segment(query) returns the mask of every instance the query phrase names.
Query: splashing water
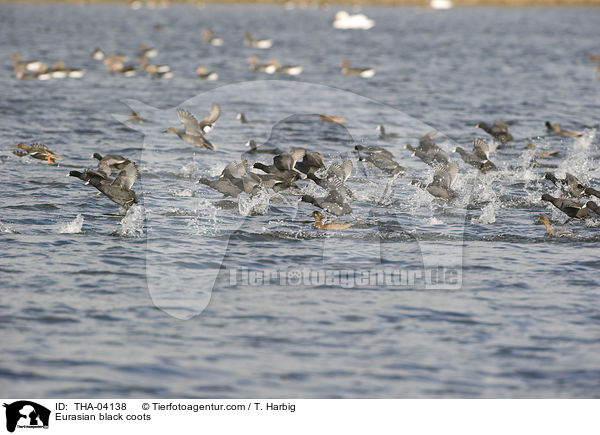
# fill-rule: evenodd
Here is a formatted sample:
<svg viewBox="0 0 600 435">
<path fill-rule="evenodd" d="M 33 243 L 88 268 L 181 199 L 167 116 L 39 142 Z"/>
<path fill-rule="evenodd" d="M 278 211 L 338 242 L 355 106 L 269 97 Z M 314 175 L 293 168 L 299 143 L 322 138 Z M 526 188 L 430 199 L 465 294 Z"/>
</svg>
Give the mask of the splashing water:
<svg viewBox="0 0 600 435">
<path fill-rule="evenodd" d="M 190 189 L 182 189 L 180 190 L 175 190 L 172 194 L 176 197 L 192 197 L 194 196 L 194 192 Z"/>
<path fill-rule="evenodd" d="M 140 237 L 144 234 L 143 228 L 143 224 L 145 216 L 145 210 L 143 206 L 138 205 L 134 205 L 130 207 L 126 214 L 120 222 L 121 228 L 115 233 L 122 237 Z"/>
<path fill-rule="evenodd" d="M 596 129 L 587 129 L 583 131 L 583 135 L 575 140 L 574 147 L 577 150 L 585 150 L 589 149 L 595 138 L 596 133 Z"/>
<path fill-rule="evenodd" d="M 18 231 L 15 230 L 9 226 L 0 222 L 0 233 L 6 233 L 19 234 Z"/>
<path fill-rule="evenodd" d="M 260 215 L 264 215 L 268 209 L 270 201 L 270 197 L 269 193 L 265 190 L 261 190 L 258 194 L 250 196 L 243 194 L 239 195 L 238 201 L 238 205 L 239 211 L 241 216 Z"/>
<path fill-rule="evenodd" d="M 197 206 L 194 211 L 195 216 L 189 221 L 188 226 L 195 234 L 202 235 L 213 235 L 218 233 L 219 229 L 217 217 L 217 209 L 210 200 L 202 198 L 198 200 Z"/>
<path fill-rule="evenodd" d="M 482 210 L 482 214 L 478 217 L 472 219 L 472 223 L 483 225 L 493 224 L 496 220 L 496 216 L 495 214 L 496 206 L 493 202 L 484 207 Z"/>
<path fill-rule="evenodd" d="M 225 162 L 220 162 L 211 166 L 209 170 L 209 174 L 211 177 L 215 177 L 221 175 L 222 172 L 227 165 L 227 163 Z"/>
<path fill-rule="evenodd" d="M 189 162 L 181 167 L 178 172 L 178 176 L 182 178 L 191 178 L 198 173 L 198 167 L 195 162 Z"/>
<path fill-rule="evenodd" d="M 61 224 L 58 229 L 58 233 L 65 234 L 74 234 L 81 233 L 82 226 L 84 222 L 84 217 L 79 213 L 72 221 Z"/>
</svg>

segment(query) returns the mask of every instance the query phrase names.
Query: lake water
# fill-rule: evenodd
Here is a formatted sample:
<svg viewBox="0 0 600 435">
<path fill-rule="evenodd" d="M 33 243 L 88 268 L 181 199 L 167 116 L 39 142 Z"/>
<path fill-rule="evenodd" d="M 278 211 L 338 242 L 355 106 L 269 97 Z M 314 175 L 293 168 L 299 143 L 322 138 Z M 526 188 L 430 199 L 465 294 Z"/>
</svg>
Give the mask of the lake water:
<svg viewBox="0 0 600 435">
<path fill-rule="evenodd" d="M 598 53 L 598 9 L 470 8 L 435 11 L 407 7 L 362 9 L 376 24 L 372 30 L 334 30 L 331 24 L 337 9 L 286 10 L 278 6 L 173 6 L 167 9 L 132 9 L 119 5 L 0 5 L 1 100 L 0 201 L 0 324 L 3 331 L 0 389 L 5 397 L 159 397 L 416 398 L 600 397 L 600 219 L 566 224 L 578 237 L 549 239 L 534 221 L 544 213 L 560 228 L 567 217 L 539 199 L 542 193 L 558 191 L 541 177 L 545 171 L 570 172 L 596 187 L 600 185 L 598 123 L 600 82 L 588 55 Z M 357 199 L 351 203 L 357 224 L 348 230 L 326 232 L 312 228 L 312 205 L 299 202 L 298 192 L 320 194 L 321 190 L 303 180 L 293 192 L 228 200 L 196 180 L 218 175 L 228 161 L 249 157 L 243 144 L 253 138 L 261 147 L 301 147 L 322 152 L 328 162 L 351 157 L 356 165 L 348 182 Z M 410 183 L 413 178 L 429 182 L 434 172 L 403 147 L 432 129 L 438 130 L 437 143 L 450 152 L 457 144 L 469 149 L 475 137 L 489 138 L 473 125 L 498 119 L 507 121 L 516 140 L 504 149 L 490 142 L 497 171 L 483 176 L 451 154 L 462 165 L 454 187 L 459 199 L 445 205 Z M 141 202 L 127 213 L 78 179 L 65 177 L 69 171 L 93 166 L 92 152 L 122 154 L 138 162 L 141 176 L 134 186 Z M 175 76 L 168 80 L 110 75 L 90 54 L 96 47 L 134 57 L 141 43 L 160 50 L 155 62 L 170 65 Z M 161 131 L 178 124 L 175 108 L 185 107 L 201 118 L 216 101 L 224 112 L 208 137 L 219 149 L 215 152 L 200 151 Z M 17 52 L 26 59 L 59 60 L 87 71 L 82 79 L 17 81 L 12 75 L 10 55 Z M 352 148 L 356 144 L 386 146 L 407 171 L 396 180 L 357 160 Z M 304 66 L 300 77 L 272 76 L 249 71 L 246 59 L 253 55 Z M 11 145 L 41 141 L 62 157 L 57 166 L 12 154 Z M 378 71 L 371 79 L 340 75 L 339 63 L 345 60 Z M 523 149 L 531 141 L 541 150 L 559 150 L 559 157 L 541 160 L 549 168 L 532 166 L 532 152 Z M 546 120 L 585 133 L 579 138 L 546 137 Z M 268 51 L 243 46 L 244 32 L 275 41 Z M 222 47 L 205 45 L 199 33 L 208 27 L 225 40 Z M 219 73 L 218 81 L 198 81 L 194 70 L 201 65 Z M 144 124 L 126 123 L 130 106 L 151 122 Z M 399 137 L 380 140 L 375 125 L 382 124 Z M 345 117 L 345 125 L 321 122 L 319 114 Z M 235 117 L 239 111 L 258 123 L 242 124 Z"/>
</svg>

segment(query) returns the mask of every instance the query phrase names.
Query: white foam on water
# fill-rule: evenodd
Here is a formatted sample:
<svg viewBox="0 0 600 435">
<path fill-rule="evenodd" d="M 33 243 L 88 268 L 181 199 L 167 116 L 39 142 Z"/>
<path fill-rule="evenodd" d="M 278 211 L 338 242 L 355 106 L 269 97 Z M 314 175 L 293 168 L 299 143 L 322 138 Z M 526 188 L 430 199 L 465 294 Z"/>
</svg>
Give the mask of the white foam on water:
<svg viewBox="0 0 600 435">
<path fill-rule="evenodd" d="M 173 191 L 173 195 L 176 197 L 192 197 L 194 196 L 194 192 L 190 189 L 181 189 L 179 190 L 175 190 Z"/>
<path fill-rule="evenodd" d="M 84 221 L 82 214 L 78 214 L 73 220 L 65 223 L 60 224 L 58 229 L 58 233 L 65 234 L 74 234 L 81 233 L 82 228 Z"/>
<path fill-rule="evenodd" d="M 264 215 L 267 211 L 269 207 L 270 200 L 270 196 L 267 190 L 262 189 L 256 194 L 252 195 L 248 195 L 243 193 L 238 196 L 238 207 L 240 215 L 244 216 L 259 215 Z"/>
<path fill-rule="evenodd" d="M 490 224 L 495 223 L 496 219 L 496 213 L 495 215 L 496 207 L 495 203 L 490 203 L 484 207 L 480 216 L 476 218 L 472 218 L 472 223 L 483 225 L 487 225 Z"/>
<path fill-rule="evenodd" d="M 18 231 L 15 230 L 9 226 L 0 222 L 0 233 L 7 233 L 18 234 Z"/>
<path fill-rule="evenodd" d="M 225 162 L 218 162 L 220 163 L 216 163 L 210 167 L 208 172 L 210 177 L 215 177 L 221 175 L 222 172 L 227 165 L 227 163 Z"/>
<path fill-rule="evenodd" d="M 139 237 L 143 236 L 144 232 L 143 228 L 143 224 L 145 216 L 145 210 L 143 206 L 138 205 L 134 205 L 130 207 L 125 215 L 122 219 L 120 223 L 120 227 L 117 234 L 123 237 Z"/>
<path fill-rule="evenodd" d="M 582 136 L 576 139 L 574 143 L 574 148 L 577 150 L 588 150 L 595 139 L 596 131 L 595 129 L 585 129 Z"/>
<path fill-rule="evenodd" d="M 203 198 L 199 198 L 196 207 L 193 211 L 194 217 L 189 221 L 188 226 L 195 234 L 202 235 L 216 235 L 219 231 L 217 216 L 218 209 L 214 206 L 210 200 Z"/>
<path fill-rule="evenodd" d="M 415 185 L 415 190 L 409 201 L 412 210 L 423 207 L 427 207 L 431 208 L 434 198 L 430 193 L 423 189 Z"/>
<path fill-rule="evenodd" d="M 439 225 L 445 225 L 445 223 L 441 220 L 433 216 L 427 221 L 428 225 L 436 226 Z"/>
<path fill-rule="evenodd" d="M 186 178 L 191 178 L 195 176 L 198 172 L 198 167 L 196 163 L 194 162 L 189 162 L 181 167 L 178 172 L 177 174 L 179 177 Z"/>
<path fill-rule="evenodd" d="M 589 155 L 590 149 L 595 137 L 595 129 L 586 129 L 582 137 L 577 138 L 574 143 L 572 152 L 569 153 L 564 161 L 562 161 L 555 174 L 560 178 L 564 178 L 566 172 L 573 174 L 583 182 L 588 182 L 593 175 L 594 172 L 598 169 Z"/>
</svg>

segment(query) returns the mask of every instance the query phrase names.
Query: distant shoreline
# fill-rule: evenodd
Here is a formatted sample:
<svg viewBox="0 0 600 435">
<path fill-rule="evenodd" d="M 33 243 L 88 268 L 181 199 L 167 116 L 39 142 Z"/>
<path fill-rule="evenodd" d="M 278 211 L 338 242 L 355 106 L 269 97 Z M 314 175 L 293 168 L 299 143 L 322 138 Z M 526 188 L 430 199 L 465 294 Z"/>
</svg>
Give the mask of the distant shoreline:
<svg viewBox="0 0 600 435">
<path fill-rule="evenodd" d="M 455 7 L 600 7 L 600 0 L 452 0 Z M 297 5 L 330 5 L 342 6 L 357 5 L 390 6 L 428 6 L 430 1 L 424 0 L 329 0 L 313 0 L 311 1 L 291 1 Z M 0 0 L 0 4 L 7 4 L 22 3 L 31 4 L 64 3 L 85 5 L 88 4 L 98 4 L 115 3 L 128 4 L 133 2 L 129 0 L 9 0 Z M 258 0 L 250 1 L 228 0 L 210 0 L 203 2 L 192 0 L 174 0 L 169 3 L 178 4 L 283 4 L 288 3 L 288 0 Z M 139 0 L 140 3 L 150 3 L 159 4 L 162 0 Z"/>
</svg>

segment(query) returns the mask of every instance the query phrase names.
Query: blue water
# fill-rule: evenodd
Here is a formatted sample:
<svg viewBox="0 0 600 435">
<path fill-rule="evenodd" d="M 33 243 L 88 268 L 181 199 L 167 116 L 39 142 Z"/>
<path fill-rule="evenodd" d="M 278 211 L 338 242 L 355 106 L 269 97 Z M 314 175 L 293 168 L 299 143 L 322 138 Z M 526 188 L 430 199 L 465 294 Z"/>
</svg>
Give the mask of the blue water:
<svg viewBox="0 0 600 435">
<path fill-rule="evenodd" d="M 598 54 L 598 9 L 462 8 L 436 12 L 414 8 L 366 8 L 362 11 L 377 23 L 370 31 L 338 31 L 331 26 L 336 9 L 287 10 L 278 6 L 173 6 L 169 8 L 132 10 L 123 5 L 1 5 L 0 10 L 1 114 L 0 195 L 0 323 L 2 330 L 0 389 L 5 397 L 159 397 L 422 398 L 600 397 L 599 220 L 563 225 L 577 234 L 575 238 L 550 239 L 534 221 L 543 213 L 559 228 L 567 218 L 539 199 L 542 193 L 557 191 L 540 177 L 547 170 L 573 173 L 585 182 L 599 187 L 599 79 L 588 56 Z M 355 227 L 335 233 L 312 229 L 311 204 L 299 203 L 297 193 L 224 201 L 219 193 L 195 182 L 199 176 L 216 176 L 229 160 L 241 160 L 248 139 L 285 149 L 300 146 L 323 153 L 328 162 L 352 157 L 356 166 L 347 184 L 358 198 L 351 205 L 358 220 Z M 429 182 L 434 172 L 403 148 L 431 129 L 438 129 L 437 143 L 449 151 L 486 134 L 472 126 L 497 119 L 508 121 L 516 141 L 504 149 L 490 143 L 498 172 L 483 176 L 463 163 L 455 185 L 459 200 L 444 205 L 409 183 L 414 177 Z M 127 213 L 67 172 L 93 166 L 92 152 L 123 154 L 139 163 L 140 178 L 133 187 L 142 200 Z M 171 80 L 114 76 L 90 56 L 95 47 L 133 57 L 142 42 L 160 50 L 155 62 L 170 65 L 175 75 Z M 161 131 L 178 123 L 174 108 L 184 106 L 201 118 L 215 100 L 224 110 L 209 138 L 220 149 L 212 154 L 198 150 Z M 82 79 L 17 81 L 13 76 L 10 55 L 17 52 L 26 59 L 59 60 L 87 71 Z M 358 161 L 351 151 L 355 143 L 382 145 L 392 150 L 407 174 L 395 180 Z M 249 71 L 245 60 L 252 55 L 305 67 L 300 77 L 271 76 Z M 12 154 L 11 145 L 40 141 L 62 157 L 57 166 Z M 359 273 L 395 270 L 415 280 L 388 284 L 358 280 Z M 355 66 L 377 69 L 371 80 L 340 75 L 339 63 L 347 58 Z M 540 150 L 559 150 L 558 158 L 539 160 L 550 167 L 536 167 L 524 146 L 531 141 Z M 545 120 L 585 133 L 580 139 L 546 136 Z M 274 38 L 273 48 L 265 51 L 243 46 L 244 33 L 249 30 L 258 38 Z M 205 45 L 199 33 L 209 27 L 226 42 L 221 48 Z M 452 274 L 438 287 L 421 275 L 437 267 Z M 219 73 L 218 82 L 199 81 L 194 73 L 199 64 Z M 131 106 L 151 122 L 139 125 L 125 122 Z M 375 125 L 382 123 L 399 138 L 379 141 Z M 343 279 L 332 283 L 318 281 L 319 273 L 340 272 Z M 322 122 L 317 115 L 344 116 L 345 126 Z M 269 283 L 249 279 L 250 273 L 278 273 Z M 262 123 L 240 125 L 235 116 L 239 112 Z M 299 191 L 319 194 L 314 186 L 302 181 Z"/>
</svg>

